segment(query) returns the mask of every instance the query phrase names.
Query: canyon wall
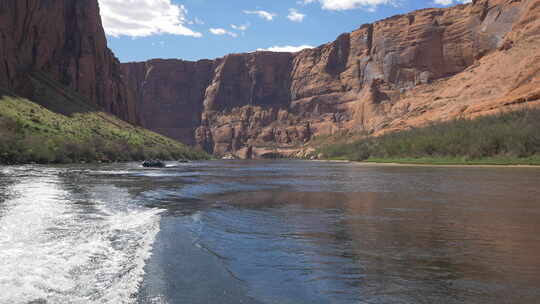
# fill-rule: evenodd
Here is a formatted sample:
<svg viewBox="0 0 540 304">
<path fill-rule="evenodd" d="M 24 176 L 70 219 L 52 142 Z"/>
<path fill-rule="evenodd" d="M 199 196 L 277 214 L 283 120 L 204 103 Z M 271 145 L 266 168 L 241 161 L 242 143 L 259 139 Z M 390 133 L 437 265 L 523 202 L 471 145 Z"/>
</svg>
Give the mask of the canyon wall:
<svg viewBox="0 0 540 304">
<path fill-rule="evenodd" d="M 74 93 L 83 98 L 89 103 L 104 109 L 130 122 L 137 123 L 138 119 L 134 101 L 136 97 L 122 80 L 121 65 L 114 55 L 107 47 L 107 42 L 101 22 L 97 0 L 0 0 L 0 88 L 39 102 L 47 96 L 46 90 L 57 90 L 64 94 Z"/>
<path fill-rule="evenodd" d="M 256 52 L 245 54 L 234 54 L 212 61 L 187 62 L 176 60 L 153 60 L 148 62 L 124 64 L 123 69 L 132 87 L 136 88 L 137 101 L 143 126 L 190 144 L 196 144 L 217 155 L 234 154 L 243 158 L 294 154 L 314 136 L 349 132 L 364 132 L 374 135 L 443 120 L 487 114 L 517 105 L 538 104 L 540 71 L 539 51 L 540 3 L 536 0 L 477 0 L 472 3 L 443 9 L 426 9 L 368 24 L 351 33 L 342 34 L 332 43 L 295 53 Z"/>
<path fill-rule="evenodd" d="M 296 53 L 255 52 L 244 54 L 232 54 L 219 59 L 194 62 L 156 59 L 146 62 L 120 64 L 108 48 L 100 17 L 97 0 L 0 0 L 0 91 L 14 93 L 45 104 L 53 95 L 72 94 L 127 121 L 138 124 L 188 144 L 198 146 L 217 155 L 233 154 L 243 158 L 296 154 L 308 142 L 316 136 L 359 132 L 375 135 L 460 117 L 473 117 L 540 103 L 540 2 L 536 0 L 476 0 L 471 3 L 443 9 L 425 9 L 364 25 L 352 32 L 340 35 L 334 42 Z"/>
</svg>

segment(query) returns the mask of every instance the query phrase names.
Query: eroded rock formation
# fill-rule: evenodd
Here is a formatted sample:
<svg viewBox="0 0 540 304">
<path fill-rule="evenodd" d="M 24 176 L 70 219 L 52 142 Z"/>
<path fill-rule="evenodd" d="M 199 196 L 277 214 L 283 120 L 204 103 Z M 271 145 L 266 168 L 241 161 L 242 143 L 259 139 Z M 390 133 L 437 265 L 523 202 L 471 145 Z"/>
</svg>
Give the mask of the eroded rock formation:
<svg viewBox="0 0 540 304">
<path fill-rule="evenodd" d="M 99 13 L 98 0 L 0 0 L 0 86 L 19 95 L 38 101 L 45 96 L 44 90 L 57 90 L 64 94 L 72 92 L 87 99 L 87 102 L 98 106 L 130 122 L 137 122 L 138 118 L 135 107 L 134 96 L 123 82 L 120 64 L 108 48 Z"/>
<path fill-rule="evenodd" d="M 245 54 L 232 54 L 219 59 L 190 62 L 178 60 L 152 60 L 147 62 L 120 64 L 108 48 L 99 16 L 98 0 L 0 0 L 0 88 L 36 100 L 51 98 L 46 90 L 57 90 L 56 95 L 74 93 L 124 119 L 192 145 L 197 145 L 218 155 L 234 154 L 243 158 L 294 154 L 315 136 L 348 132 L 364 132 L 375 135 L 390 131 L 458 117 L 472 117 L 523 106 L 540 104 L 540 2 L 536 0 L 476 0 L 471 3 L 443 9 L 425 9 L 362 26 L 353 32 L 340 35 L 334 42 L 296 53 L 257 52 Z"/>
<path fill-rule="evenodd" d="M 518 104 L 540 104 L 540 41 L 540 3 L 536 0 L 477 0 L 472 3 L 444 9 L 425 9 L 362 26 L 354 32 L 343 34 L 334 42 L 294 54 L 263 52 L 229 55 L 219 60 L 194 62 L 156 60 L 145 63 L 126 64 L 124 68 L 132 86 L 136 87 L 143 125 L 149 128 L 191 144 L 196 144 L 218 155 L 233 153 L 240 157 L 257 157 L 279 154 L 293 154 L 314 136 L 339 132 L 361 131 L 375 134 L 458 117 L 486 114 Z"/>
</svg>

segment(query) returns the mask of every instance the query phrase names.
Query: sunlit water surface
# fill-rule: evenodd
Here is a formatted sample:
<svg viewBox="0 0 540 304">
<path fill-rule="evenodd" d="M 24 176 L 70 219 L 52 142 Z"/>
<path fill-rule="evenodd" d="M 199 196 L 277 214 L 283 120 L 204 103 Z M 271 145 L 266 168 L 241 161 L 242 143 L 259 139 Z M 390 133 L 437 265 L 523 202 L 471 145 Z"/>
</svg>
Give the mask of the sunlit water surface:
<svg viewBox="0 0 540 304">
<path fill-rule="evenodd" d="M 540 303 L 540 168 L 505 168 L 385 166 L 299 161 L 215 161 L 180 164 L 164 169 L 143 169 L 138 164 L 0 167 L 0 303 L 382 303 Z"/>
</svg>

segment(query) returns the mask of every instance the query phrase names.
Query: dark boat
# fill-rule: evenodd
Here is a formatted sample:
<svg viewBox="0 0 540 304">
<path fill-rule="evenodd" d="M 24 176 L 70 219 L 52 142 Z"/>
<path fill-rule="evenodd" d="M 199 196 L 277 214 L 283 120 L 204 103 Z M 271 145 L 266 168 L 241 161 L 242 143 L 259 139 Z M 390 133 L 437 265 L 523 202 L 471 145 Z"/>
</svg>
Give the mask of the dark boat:
<svg viewBox="0 0 540 304">
<path fill-rule="evenodd" d="M 142 166 L 148 168 L 165 168 L 166 166 L 165 162 L 164 162 L 160 160 L 147 160 L 143 162 Z"/>
</svg>

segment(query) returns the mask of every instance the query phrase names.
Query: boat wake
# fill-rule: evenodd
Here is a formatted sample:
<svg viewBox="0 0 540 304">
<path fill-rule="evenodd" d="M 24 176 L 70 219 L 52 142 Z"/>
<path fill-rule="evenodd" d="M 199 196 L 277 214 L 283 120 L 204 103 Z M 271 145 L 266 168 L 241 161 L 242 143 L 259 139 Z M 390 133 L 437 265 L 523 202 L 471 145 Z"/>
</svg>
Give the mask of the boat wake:
<svg viewBox="0 0 540 304">
<path fill-rule="evenodd" d="M 102 191 L 99 197 L 85 196 L 66 190 L 58 174 L 23 176 L 17 182 L 8 187 L 9 196 L 0 207 L 0 291 L 0 303 L 136 303 L 136 294 L 143 277 L 145 262 L 151 255 L 153 243 L 159 230 L 160 210 L 148 209 L 128 203 L 130 196 L 126 193 L 119 195 L 117 191 L 108 202 L 105 195 Z"/>
</svg>

